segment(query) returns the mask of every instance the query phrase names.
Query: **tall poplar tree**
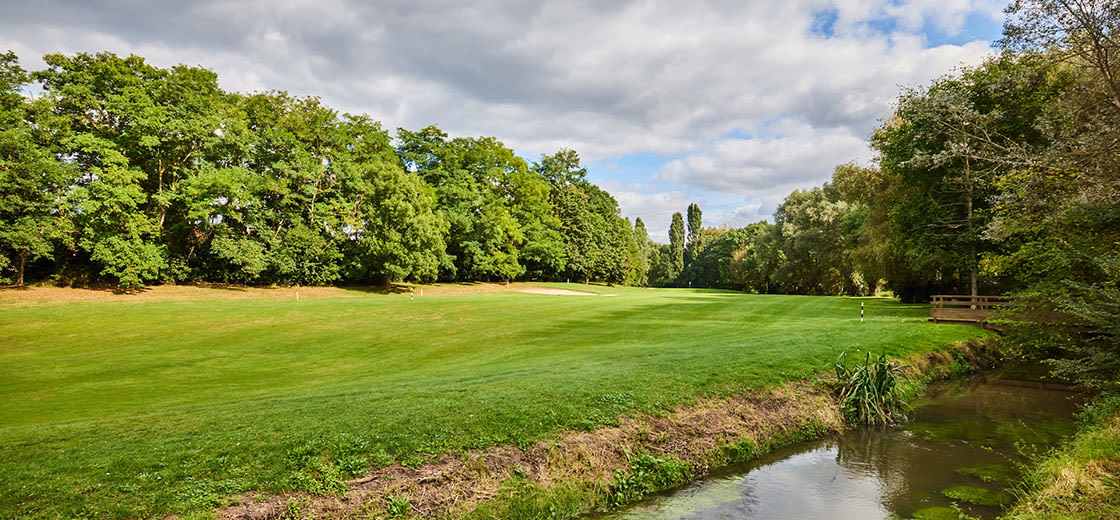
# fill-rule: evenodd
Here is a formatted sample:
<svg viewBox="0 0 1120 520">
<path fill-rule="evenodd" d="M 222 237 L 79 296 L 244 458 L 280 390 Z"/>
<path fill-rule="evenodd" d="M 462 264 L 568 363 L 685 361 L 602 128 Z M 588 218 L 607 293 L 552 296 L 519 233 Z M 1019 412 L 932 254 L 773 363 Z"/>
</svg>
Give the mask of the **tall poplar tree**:
<svg viewBox="0 0 1120 520">
<path fill-rule="evenodd" d="M 685 265 L 691 264 L 699 255 L 702 244 L 702 213 L 699 207 L 696 203 L 690 203 L 687 209 L 687 244 L 685 250 Z"/>
<path fill-rule="evenodd" d="M 673 283 L 682 272 L 684 267 L 684 263 L 685 231 L 683 218 L 679 211 L 673 214 L 669 230 L 669 234 L 670 242 L 669 246 L 670 256 L 666 274 L 669 283 Z"/>
</svg>

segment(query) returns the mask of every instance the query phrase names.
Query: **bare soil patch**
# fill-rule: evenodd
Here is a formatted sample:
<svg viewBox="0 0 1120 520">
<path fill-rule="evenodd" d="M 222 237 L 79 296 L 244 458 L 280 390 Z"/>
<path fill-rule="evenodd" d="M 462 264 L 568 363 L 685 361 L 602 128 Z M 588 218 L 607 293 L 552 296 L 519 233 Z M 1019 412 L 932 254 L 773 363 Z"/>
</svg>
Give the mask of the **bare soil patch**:
<svg viewBox="0 0 1120 520">
<path fill-rule="evenodd" d="M 516 288 L 516 292 L 547 295 L 560 295 L 583 296 L 597 296 L 598 294 L 593 292 L 562 289 L 557 289 L 540 287 Z"/>
<path fill-rule="evenodd" d="M 169 285 L 150 286 L 139 289 L 123 291 L 110 286 L 98 287 L 66 287 L 44 286 L 0 288 L 0 305 L 35 305 L 94 301 L 151 302 L 157 301 L 283 299 L 314 299 L 356 297 L 373 294 L 408 296 L 413 293 L 417 296 L 465 295 L 508 291 L 525 287 L 515 284 L 511 287 L 501 283 L 456 283 L 452 284 L 417 285 L 396 284 L 387 286 L 350 286 L 328 287 L 302 286 L 244 286 L 219 284 Z"/>
</svg>

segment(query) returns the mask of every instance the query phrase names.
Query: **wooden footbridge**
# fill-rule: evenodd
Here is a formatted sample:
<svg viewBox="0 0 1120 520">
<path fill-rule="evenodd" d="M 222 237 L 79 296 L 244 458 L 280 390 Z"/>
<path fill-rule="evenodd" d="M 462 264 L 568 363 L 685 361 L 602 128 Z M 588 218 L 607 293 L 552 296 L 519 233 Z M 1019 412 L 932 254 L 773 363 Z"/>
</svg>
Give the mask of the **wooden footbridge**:
<svg viewBox="0 0 1120 520">
<path fill-rule="evenodd" d="M 930 316 L 929 320 L 935 323 L 970 323 L 988 327 L 988 320 L 992 313 L 1010 302 L 1006 297 L 998 296 L 944 295 L 932 295 L 931 299 Z"/>
<path fill-rule="evenodd" d="M 995 316 L 996 312 L 1010 304 L 1010 300 L 1003 296 L 937 295 L 932 295 L 929 321 L 936 323 L 959 323 L 976 325 L 987 329 L 998 330 L 1009 321 L 1027 321 L 1050 327 L 1057 327 L 1071 332 L 1084 333 L 1095 333 L 1096 328 L 1079 324 L 1077 317 L 1057 311 L 1036 311 L 1028 316 L 1021 315 L 1013 316 Z"/>
</svg>

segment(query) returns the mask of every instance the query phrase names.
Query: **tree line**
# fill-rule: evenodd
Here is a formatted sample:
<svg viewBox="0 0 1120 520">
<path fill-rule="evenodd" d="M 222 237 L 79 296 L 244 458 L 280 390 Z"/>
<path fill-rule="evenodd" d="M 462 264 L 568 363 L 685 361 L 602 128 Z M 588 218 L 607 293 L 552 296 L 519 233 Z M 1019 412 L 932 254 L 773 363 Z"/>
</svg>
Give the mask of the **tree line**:
<svg viewBox="0 0 1120 520">
<path fill-rule="evenodd" d="M 121 287 L 195 281 L 278 284 L 387 283 L 397 281 L 595 280 L 613 283 L 644 283 L 646 268 L 640 255 L 648 240 L 643 224 L 622 218 L 615 198 L 589 182 L 576 151 L 561 150 L 531 165 L 495 138 L 451 138 L 434 125 L 416 131 L 399 129 L 394 137 L 366 115 L 341 114 L 315 99 L 276 92 L 244 94 L 222 91 L 214 73 L 201 67 L 158 68 L 135 56 L 119 57 L 110 53 L 45 56 L 46 69 L 27 73 L 10 52 L 0 55 L 0 268 L 7 283 L 50 280 L 68 283 L 110 282 Z M 22 93 L 32 84 L 41 92 L 34 97 Z"/>
<path fill-rule="evenodd" d="M 888 290 L 906 301 L 923 301 L 931 294 L 1009 294 L 1015 303 L 1009 314 L 1028 315 L 1031 324 L 1011 329 L 1007 337 L 1026 355 L 1049 357 L 1062 374 L 1081 381 L 1114 386 L 1120 374 L 1120 26 L 1120 1 L 1018 0 L 1007 8 L 1000 53 L 975 67 L 959 68 L 922 88 L 905 90 L 870 140 L 878 158 L 871 168 L 850 164 L 836 166 L 830 183 L 791 193 L 776 210 L 773 223 L 758 223 L 739 229 L 704 229 L 683 239 L 680 214 L 674 215 L 672 236 L 658 266 L 679 282 L 763 292 L 859 295 Z M 689 251 L 680 267 L 681 244 Z"/>
</svg>

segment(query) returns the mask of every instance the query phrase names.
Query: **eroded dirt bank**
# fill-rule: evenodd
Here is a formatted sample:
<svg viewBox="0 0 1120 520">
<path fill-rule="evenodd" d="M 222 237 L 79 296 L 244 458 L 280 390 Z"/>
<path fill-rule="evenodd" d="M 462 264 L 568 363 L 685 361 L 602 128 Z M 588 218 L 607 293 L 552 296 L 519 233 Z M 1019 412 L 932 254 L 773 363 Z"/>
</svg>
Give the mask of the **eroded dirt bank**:
<svg viewBox="0 0 1120 520">
<path fill-rule="evenodd" d="M 751 458 L 782 444 L 839 432 L 845 428 L 842 412 L 827 384 L 819 381 L 795 381 L 775 388 L 724 397 L 702 399 L 661 416 L 622 417 L 619 426 L 587 432 L 574 432 L 524 448 L 505 446 L 461 454 L 447 454 L 435 462 L 412 468 L 396 465 L 377 469 L 364 477 L 349 482 L 349 490 L 341 496 L 312 496 L 291 494 L 267 497 L 239 496 L 240 503 L 215 512 L 220 519 L 329 518 L 361 518 L 393 516 L 386 511 L 401 512 L 403 497 L 407 497 L 406 515 L 411 518 L 459 518 L 510 489 L 502 484 L 516 479 L 544 490 L 574 483 L 606 493 L 617 472 L 631 469 L 630 455 L 649 454 L 682 462 L 689 468 L 689 479 L 704 477 L 714 467 Z M 983 368 L 992 361 L 979 343 L 963 343 L 950 347 L 949 352 L 926 353 L 907 360 L 908 369 L 914 376 L 937 377 L 953 370 Z"/>
</svg>

